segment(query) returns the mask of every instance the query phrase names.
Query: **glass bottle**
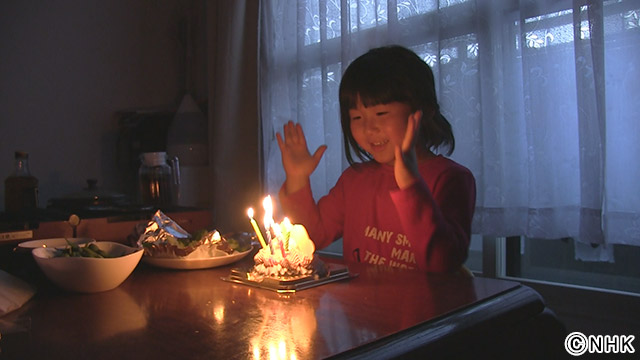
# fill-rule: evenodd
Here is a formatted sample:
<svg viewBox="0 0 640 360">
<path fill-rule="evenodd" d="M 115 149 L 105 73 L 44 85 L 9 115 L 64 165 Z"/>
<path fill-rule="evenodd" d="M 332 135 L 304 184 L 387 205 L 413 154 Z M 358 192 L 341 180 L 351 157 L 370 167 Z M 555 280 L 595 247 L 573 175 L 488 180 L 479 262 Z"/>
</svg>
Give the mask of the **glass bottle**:
<svg viewBox="0 0 640 360">
<path fill-rule="evenodd" d="M 141 165 L 138 171 L 141 201 L 145 205 L 151 205 L 162 208 L 173 205 L 175 195 L 176 187 L 179 183 L 179 173 L 177 169 L 177 160 L 172 160 L 172 166 L 169 165 L 166 152 L 150 152 L 141 154 Z"/>
<path fill-rule="evenodd" d="M 24 215 L 37 208 L 38 204 L 38 179 L 30 174 L 29 163 L 29 157 L 28 153 L 20 151 L 15 152 L 14 170 L 12 174 L 5 179 L 5 212 L 9 214 L 17 214 Z"/>
</svg>

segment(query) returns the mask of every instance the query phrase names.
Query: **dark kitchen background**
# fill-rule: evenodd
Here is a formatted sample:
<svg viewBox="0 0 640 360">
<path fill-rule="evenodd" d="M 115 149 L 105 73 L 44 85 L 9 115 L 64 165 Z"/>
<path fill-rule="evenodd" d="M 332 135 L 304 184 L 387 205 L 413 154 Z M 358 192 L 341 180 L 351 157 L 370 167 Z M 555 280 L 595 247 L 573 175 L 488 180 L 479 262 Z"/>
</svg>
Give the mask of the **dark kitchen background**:
<svg viewBox="0 0 640 360">
<path fill-rule="evenodd" d="M 30 171 L 39 181 L 39 209 L 45 209 L 53 200 L 87 190 L 87 179 L 94 179 L 99 190 L 107 193 L 124 194 L 135 201 L 137 181 L 138 153 L 148 151 L 163 151 L 166 146 L 166 134 L 185 95 L 191 96 L 208 121 L 208 137 L 218 134 L 231 142 L 209 141 L 210 147 L 207 186 L 201 186 L 204 207 L 225 204 L 215 218 L 231 229 L 244 226 L 246 208 L 261 199 L 258 165 L 258 130 L 257 101 L 253 99 L 235 109 L 229 100 L 212 94 L 228 94 L 225 84 L 235 81 L 252 86 L 257 83 L 255 49 L 252 57 L 233 57 L 233 64 L 217 60 L 220 47 L 230 57 L 225 33 L 229 31 L 227 9 L 239 5 L 197 0 L 87 2 L 68 0 L 56 0 L 44 4 L 28 1 L 0 2 L 0 166 L 0 179 L 4 180 L 13 172 L 15 151 L 29 152 Z M 257 27 L 257 6 L 246 13 L 253 30 L 245 29 L 248 46 L 256 49 Z M 228 119 L 232 119 L 240 141 L 224 133 Z M 4 209 L 5 193 L 0 193 L 0 215 Z M 233 71 L 216 70 L 224 66 L 234 66 Z M 239 154 L 230 158 L 231 151 Z M 219 101 L 226 106 L 215 106 Z"/>
<path fill-rule="evenodd" d="M 86 179 L 97 178 L 99 187 L 125 192 L 127 184 L 122 184 L 118 161 L 118 136 L 129 136 L 121 121 L 131 110 L 175 111 L 185 93 L 187 21 L 192 3 L 185 1 L 133 1 L 117 0 L 108 2 L 53 1 L 44 6 L 29 2 L 10 1 L 0 4 L 0 54 L 0 108 L 3 112 L 0 116 L 0 178 L 4 179 L 12 172 L 14 150 L 29 152 L 31 173 L 39 179 L 39 206 L 44 207 L 49 199 L 78 191 L 87 187 Z M 193 76 L 194 98 L 206 99 L 205 75 Z M 205 69 L 201 46 L 195 46 L 193 61 L 197 70 Z M 157 129 L 167 128 L 166 119 L 160 116 L 157 120 Z M 201 39 L 195 39 L 194 44 L 200 44 Z"/>
</svg>

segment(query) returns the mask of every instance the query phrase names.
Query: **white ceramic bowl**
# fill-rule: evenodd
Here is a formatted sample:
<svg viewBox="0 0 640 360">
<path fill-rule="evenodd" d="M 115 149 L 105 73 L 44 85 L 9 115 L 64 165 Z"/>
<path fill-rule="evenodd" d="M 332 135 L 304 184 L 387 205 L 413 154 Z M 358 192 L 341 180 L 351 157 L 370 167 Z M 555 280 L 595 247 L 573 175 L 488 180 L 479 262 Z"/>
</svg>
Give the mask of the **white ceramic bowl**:
<svg viewBox="0 0 640 360">
<path fill-rule="evenodd" d="M 68 246 L 68 243 L 77 244 L 83 244 L 96 241 L 95 239 L 89 238 L 50 238 L 48 239 L 43 239 L 27 241 L 18 244 L 19 248 L 31 250 L 35 248 L 42 247 L 50 247 L 55 248 L 60 247 L 64 247 Z"/>
<path fill-rule="evenodd" d="M 134 248 L 115 242 L 104 241 L 95 243 L 99 248 L 111 256 L 116 257 L 102 258 L 78 257 L 55 257 L 56 249 L 40 247 L 32 250 L 33 257 L 48 279 L 62 288 L 75 292 L 90 293 L 106 291 L 118 287 L 133 271 L 142 257 L 143 249 Z"/>
</svg>

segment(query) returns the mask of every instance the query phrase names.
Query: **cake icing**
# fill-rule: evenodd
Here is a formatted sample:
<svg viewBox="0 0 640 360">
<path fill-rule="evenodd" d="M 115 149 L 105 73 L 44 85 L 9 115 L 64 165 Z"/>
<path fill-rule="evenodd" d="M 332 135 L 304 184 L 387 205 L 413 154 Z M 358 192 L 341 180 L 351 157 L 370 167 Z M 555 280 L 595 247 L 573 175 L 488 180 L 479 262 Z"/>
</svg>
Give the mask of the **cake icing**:
<svg viewBox="0 0 640 360">
<path fill-rule="evenodd" d="M 286 218 L 281 224 L 273 224 L 267 231 L 269 232 L 268 236 L 271 240 L 268 246 L 260 249 L 254 257 L 254 266 L 251 272 L 251 276 L 256 279 L 263 277 L 282 278 L 292 278 L 302 276 L 306 276 L 314 274 L 314 269 L 313 265 L 315 246 L 303 225 L 297 224 L 291 225 Z"/>
</svg>

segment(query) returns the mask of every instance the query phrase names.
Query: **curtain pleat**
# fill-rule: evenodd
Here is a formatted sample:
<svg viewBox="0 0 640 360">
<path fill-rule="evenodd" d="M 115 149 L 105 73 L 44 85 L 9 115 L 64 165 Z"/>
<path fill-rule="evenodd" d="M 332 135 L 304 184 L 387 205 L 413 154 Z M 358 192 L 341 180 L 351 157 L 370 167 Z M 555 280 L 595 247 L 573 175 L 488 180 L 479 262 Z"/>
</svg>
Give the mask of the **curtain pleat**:
<svg viewBox="0 0 640 360">
<path fill-rule="evenodd" d="M 222 231 L 251 231 L 246 215 L 247 207 L 257 208 L 261 201 L 262 187 L 261 146 L 258 98 L 258 25 L 259 1 L 215 1 L 207 2 L 207 40 L 209 112 L 210 175 L 211 197 L 210 202 L 214 217 L 213 222 Z"/>
</svg>

